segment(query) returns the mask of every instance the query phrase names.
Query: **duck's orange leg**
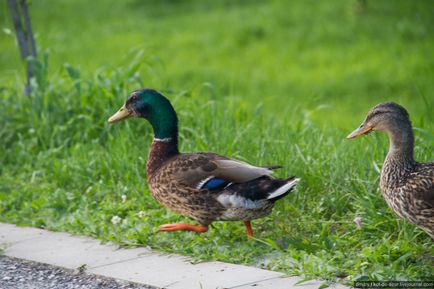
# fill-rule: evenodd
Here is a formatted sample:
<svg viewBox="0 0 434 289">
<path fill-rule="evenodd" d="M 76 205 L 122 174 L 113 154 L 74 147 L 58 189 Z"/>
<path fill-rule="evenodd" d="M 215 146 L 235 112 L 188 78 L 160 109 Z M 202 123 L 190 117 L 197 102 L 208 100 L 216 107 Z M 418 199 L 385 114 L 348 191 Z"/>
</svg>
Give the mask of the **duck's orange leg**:
<svg viewBox="0 0 434 289">
<path fill-rule="evenodd" d="M 244 222 L 245 228 L 246 226 L 246 231 L 247 237 L 252 237 L 253 235 L 253 231 L 251 227 L 251 224 L 249 220 L 245 220 Z"/>
<path fill-rule="evenodd" d="M 178 223 L 174 223 L 176 224 L 167 224 L 160 226 L 159 230 L 162 231 L 177 231 L 181 230 L 186 231 L 192 231 L 200 233 L 206 232 L 208 229 L 208 227 L 206 226 L 199 226 L 188 224 Z"/>
</svg>

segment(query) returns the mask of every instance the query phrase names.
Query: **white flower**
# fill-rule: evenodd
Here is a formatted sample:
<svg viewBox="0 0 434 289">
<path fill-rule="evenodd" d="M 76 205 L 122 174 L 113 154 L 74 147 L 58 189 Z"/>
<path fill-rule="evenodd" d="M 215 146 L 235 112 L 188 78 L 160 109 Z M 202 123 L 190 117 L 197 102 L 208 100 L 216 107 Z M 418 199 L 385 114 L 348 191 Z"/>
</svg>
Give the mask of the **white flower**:
<svg viewBox="0 0 434 289">
<path fill-rule="evenodd" d="M 362 227 L 362 219 L 361 217 L 357 217 L 354 219 L 354 223 L 355 222 L 358 229 L 361 229 Z"/>
<path fill-rule="evenodd" d="M 143 211 L 139 211 L 138 216 L 141 218 L 145 216 L 145 212 Z"/>
<path fill-rule="evenodd" d="M 145 216 L 145 212 L 143 211 L 139 211 L 138 216 L 140 217 L 144 217 Z"/>
<path fill-rule="evenodd" d="M 127 197 L 124 193 L 121 197 L 123 203 L 125 203 L 127 198 Z"/>
<path fill-rule="evenodd" d="M 117 225 L 115 224 L 119 224 L 122 220 L 123 219 L 116 215 L 114 216 L 113 216 L 111 220 L 112 224 Z"/>
</svg>

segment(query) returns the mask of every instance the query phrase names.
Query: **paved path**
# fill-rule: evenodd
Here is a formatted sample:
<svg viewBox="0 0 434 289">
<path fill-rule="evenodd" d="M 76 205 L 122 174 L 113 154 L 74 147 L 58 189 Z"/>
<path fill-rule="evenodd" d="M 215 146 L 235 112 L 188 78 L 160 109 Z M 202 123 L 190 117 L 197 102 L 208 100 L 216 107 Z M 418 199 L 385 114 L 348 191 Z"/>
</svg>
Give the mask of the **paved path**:
<svg viewBox="0 0 434 289">
<path fill-rule="evenodd" d="M 113 245 L 102 245 L 99 240 L 78 236 L 74 236 L 64 233 L 51 232 L 34 228 L 23 228 L 8 224 L 0 223 L 0 246 L 4 251 L 4 255 L 71 269 L 83 268 L 88 273 L 154 286 L 158 288 L 177 289 L 282 289 L 288 288 L 301 289 L 316 289 L 323 283 L 319 281 L 309 281 L 299 285 L 294 285 L 302 279 L 295 277 L 286 277 L 281 273 L 246 266 L 217 262 L 206 262 L 192 265 L 188 258 L 177 255 L 168 255 L 155 252 L 145 248 L 121 249 Z M 340 284 L 332 288 L 343 289 L 348 288 Z"/>
<path fill-rule="evenodd" d="M 63 268 L 41 263 L 15 258 L 4 256 L 0 256 L 0 289 L 49 289 L 93 289 L 97 288 L 112 289 L 155 289 L 155 287 L 134 283 L 127 281 L 110 278 Z"/>
</svg>

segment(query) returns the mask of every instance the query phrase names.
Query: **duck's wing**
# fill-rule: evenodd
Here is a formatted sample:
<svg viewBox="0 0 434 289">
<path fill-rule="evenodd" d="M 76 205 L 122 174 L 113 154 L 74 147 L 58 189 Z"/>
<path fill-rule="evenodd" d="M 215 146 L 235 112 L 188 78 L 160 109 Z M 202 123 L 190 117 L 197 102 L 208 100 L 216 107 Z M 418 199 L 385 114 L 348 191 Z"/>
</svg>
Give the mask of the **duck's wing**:
<svg viewBox="0 0 434 289">
<path fill-rule="evenodd" d="M 406 180 L 404 190 L 412 192 L 412 194 L 416 199 L 420 200 L 429 205 L 434 209 L 434 162 L 432 163 L 419 163 L 416 169 Z"/>
<path fill-rule="evenodd" d="M 270 175 L 273 170 L 279 168 L 280 166 L 257 167 L 249 164 L 212 153 L 194 153 L 190 154 L 183 154 L 172 161 L 170 165 L 178 168 L 173 173 L 173 178 L 197 189 L 213 189 L 222 188 L 232 183 L 244 183 L 261 177 Z"/>
</svg>

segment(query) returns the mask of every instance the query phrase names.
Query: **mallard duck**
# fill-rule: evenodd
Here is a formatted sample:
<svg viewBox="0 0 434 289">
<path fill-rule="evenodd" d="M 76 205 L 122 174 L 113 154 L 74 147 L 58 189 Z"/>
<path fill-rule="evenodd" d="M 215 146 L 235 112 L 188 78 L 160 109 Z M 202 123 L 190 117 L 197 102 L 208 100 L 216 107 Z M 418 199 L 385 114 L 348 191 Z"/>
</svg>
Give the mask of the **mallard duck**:
<svg viewBox="0 0 434 289">
<path fill-rule="evenodd" d="M 388 134 L 390 143 L 389 151 L 384 162 L 381 173 L 380 186 L 382 195 L 390 208 L 398 217 L 406 219 L 425 231 L 434 239 L 434 162 L 428 163 L 419 163 L 415 161 L 413 156 L 414 142 L 412 127 L 408 113 L 404 107 L 392 102 L 386 102 L 377 105 L 369 111 L 365 120 L 357 129 L 346 137 L 350 139 L 375 131 L 383 131 Z"/>
<path fill-rule="evenodd" d="M 132 117 L 146 118 L 153 128 L 154 136 L 148 156 L 146 172 L 148 185 L 151 193 L 160 203 L 173 211 L 196 220 L 200 225 L 184 224 L 167 224 L 160 227 L 160 231 L 173 231 L 182 230 L 198 232 L 207 232 L 209 224 L 216 220 L 233 221 L 244 221 L 248 238 L 253 235 L 250 221 L 270 214 L 275 202 L 285 196 L 296 186 L 298 179 L 294 177 L 279 179 L 271 177 L 271 172 L 281 166 L 258 167 L 246 163 L 213 153 L 180 153 L 178 149 L 178 122 L 177 115 L 169 100 L 157 91 L 150 89 L 143 89 L 132 92 L 128 97 L 125 103 L 108 121 L 112 123 Z"/>
</svg>

